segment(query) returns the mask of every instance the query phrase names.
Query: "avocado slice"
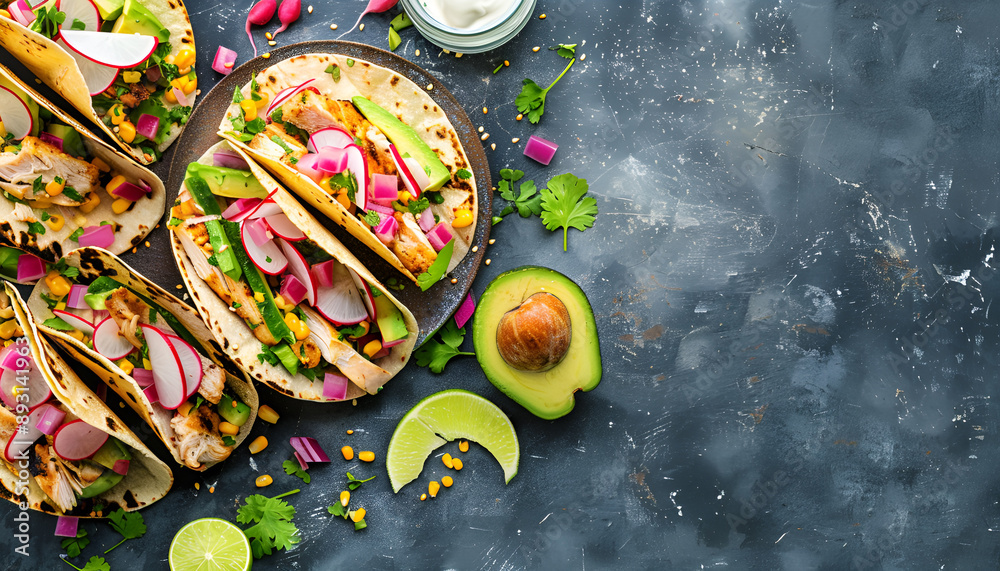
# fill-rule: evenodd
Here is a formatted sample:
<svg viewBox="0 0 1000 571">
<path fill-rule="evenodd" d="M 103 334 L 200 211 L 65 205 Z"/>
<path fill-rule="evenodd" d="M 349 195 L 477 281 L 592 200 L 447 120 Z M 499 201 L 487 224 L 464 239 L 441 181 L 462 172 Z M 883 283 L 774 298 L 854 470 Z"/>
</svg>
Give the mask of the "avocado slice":
<svg viewBox="0 0 1000 571">
<path fill-rule="evenodd" d="M 33 126 L 30 135 L 37 136 L 41 130 L 41 123 L 39 113 L 39 105 L 31 98 L 18 86 L 13 82 L 1 76 L 0 77 L 0 86 L 6 88 L 12 92 L 25 103 L 32 118 Z"/>
<path fill-rule="evenodd" d="M 407 337 L 409 333 L 402 315 L 396 306 L 383 294 L 374 297 L 374 302 L 377 318 L 376 320 L 381 334 L 383 343 L 395 341 Z M 379 291 L 373 288 L 373 293 Z"/>
<path fill-rule="evenodd" d="M 93 483 L 83 489 L 78 495 L 81 498 L 91 498 L 107 491 L 115 486 L 124 478 L 124 475 L 116 473 L 107 468 Z"/>
<path fill-rule="evenodd" d="M 206 220 L 205 225 L 213 250 L 216 261 L 221 271 L 235 281 L 239 279 L 242 273 L 241 267 L 230 241 L 222 225 L 223 220 Z M 185 186 L 194 200 L 201 208 L 205 215 L 221 216 L 222 211 L 216 198 L 205 179 L 198 176 L 185 178 Z"/>
<path fill-rule="evenodd" d="M 110 470 L 114 469 L 116 462 L 123 460 L 132 460 L 132 455 L 118 439 L 113 437 L 109 437 L 102 447 L 91 457 L 93 461 Z"/>
<path fill-rule="evenodd" d="M 228 422 L 237 426 L 241 426 L 246 423 L 249 418 L 251 410 L 249 406 L 242 402 L 229 396 L 229 395 L 223 392 L 217 407 L 218 413 Z"/>
<path fill-rule="evenodd" d="M 122 14 L 124 5 L 124 0 L 93 0 L 98 9 L 102 21 L 115 20 Z"/>
<path fill-rule="evenodd" d="M 564 275 L 551 269 L 533 266 L 523 266 L 500 275 L 491 282 L 482 295 L 474 315 L 473 334 L 476 356 L 488 379 L 498 388 L 533 414 L 544 419 L 555 419 L 567 414 L 574 408 L 576 391 L 590 391 L 599 384 L 602 374 L 602 364 L 596 323 L 589 301 L 580 287 Z M 558 299 L 568 315 L 569 331 L 565 331 L 568 342 L 565 352 L 553 363 L 547 363 L 548 369 L 528 370 L 516 368 L 507 361 L 498 343 L 498 332 L 505 315 L 513 316 L 519 308 L 528 306 L 528 300 L 537 294 L 550 295 Z M 542 344 L 548 344 L 548 338 L 542 337 Z"/>
<path fill-rule="evenodd" d="M 198 163 L 190 163 L 186 170 L 186 176 L 205 179 L 212 193 L 218 196 L 234 198 L 264 198 L 268 197 L 268 192 L 253 174 L 247 171 L 224 167 L 219 167 Z"/>
<path fill-rule="evenodd" d="M 419 136 L 413 128 L 403 123 L 393 114 L 363 96 L 354 96 L 352 101 L 359 111 L 389 139 L 396 147 L 401 155 L 408 154 L 419 162 L 428 172 L 430 183 L 426 191 L 435 191 L 451 180 L 451 172 L 441 161 L 438 156 Z"/>
<path fill-rule="evenodd" d="M 66 125 L 57 123 L 49 123 L 46 128 L 46 132 L 62 140 L 63 152 L 72 156 L 80 158 L 86 157 L 87 152 L 82 139 L 78 131 Z"/>
<path fill-rule="evenodd" d="M 150 11 L 137 0 L 124 0 L 121 16 L 117 20 L 112 29 L 113 33 L 135 34 L 155 36 L 161 42 L 169 41 L 170 33 L 154 14 Z"/>
<path fill-rule="evenodd" d="M 296 375 L 298 372 L 300 361 L 290 346 L 283 343 L 272 347 L 273 353 L 278 356 L 279 360 L 286 370 L 288 370 L 291 375 Z"/>
</svg>

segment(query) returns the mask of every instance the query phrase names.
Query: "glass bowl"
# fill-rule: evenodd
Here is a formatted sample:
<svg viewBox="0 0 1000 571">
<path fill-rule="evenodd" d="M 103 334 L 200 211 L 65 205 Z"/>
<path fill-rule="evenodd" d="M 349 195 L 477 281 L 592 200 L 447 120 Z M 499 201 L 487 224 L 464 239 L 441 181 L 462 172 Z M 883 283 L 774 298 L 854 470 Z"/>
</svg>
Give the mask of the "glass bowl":
<svg viewBox="0 0 1000 571">
<path fill-rule="evenodd" d="M 460 53 L 480 53 L 494 49 L 504 44 L 520 32 L 530 19 L 537 0 L 514 0 L 504 14 L 493 21 L 479 28 L 469 29 L 452 27 L 433 18 L 424 7 L 424 0 L 400 0 L 402 5 L 416 28 L 426 39 L 443 48 Z"/>
</svg>

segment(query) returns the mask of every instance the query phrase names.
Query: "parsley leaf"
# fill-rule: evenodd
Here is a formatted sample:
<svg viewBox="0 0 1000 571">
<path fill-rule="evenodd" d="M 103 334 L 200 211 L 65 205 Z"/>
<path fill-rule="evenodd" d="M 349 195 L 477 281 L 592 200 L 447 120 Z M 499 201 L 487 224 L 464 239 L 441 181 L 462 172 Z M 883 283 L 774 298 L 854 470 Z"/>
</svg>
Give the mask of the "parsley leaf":
<svg viewBox="0 0 1000 571">
<path fill-rule="evenodd" d="M 74 241 L 77 242 L 79 241 L 79 237 L 84 233 L 84 229 L 82 227 L 78 227 L 68 238 Z"/>
<path fill-rule="evenodd" d="M 90 539 L 87 537 L 88 533 L 85 529 L 78 529 L 76 537 L 63 539 L 61 542 L 62 549 L 66 550 L 68 557 L 75 557 L 79 556 L 83 549 L 90 543 Z"/>
<path fill-rule="evenodd" d="M 520 185 L 520 195 L 516 198 L 515 203 L 517 209 L 521 217 L 527 218 L 533 215 L 540 215 L 542 211 L 541 200 L 541 195 L 537 193 L 536 187 L 534 182 L 529 180 Z"/>
<path fill-rule="evenodd" d="M 559 44 L 548 49 L 553 50 L 557 50 L 558 55 L 564 58 L 569 59 L 575 59 L 575 50 L 578 44 Z"/>
<path fill-rule="evenodd" d="M 252 522 L 256 524 L 243 531 L 251 541 L 251 546 L 255 558 L 259 560 L 264 554 L 270 555 L 273 551 L 283 549 L 290 549 L 301 540 L 298 529 L 291 520 L 296 512 L 295 508 L 279 498 L 299 492 L 298 489 L 273 497 L 268 498 L 259 494 L 251 495 L 245 499 L 245 505 L 238 508 L 237 523 L 247 524 Z"/>
<path fill-rule="evenodd" d="M 592 197 L 583 197 L 587 194 L 589 187 L 587 181 L 579 178 L 570 173 L 566 173 L 554 177 L 548 181 L 548 188 L 541 190 L 541 218 L 547 229 L 553 231 L 560 227 L 564 230 L 563 251 L 567 251 L 567 240 L 568 228 L 572 227 L 582 231 L 593 226 L 598 210 L 596 200 Z"/>
<path fill-rule="evenodd" d="M 572 66 L 576 62 L 574 57 L 560 75 L 548 87 L 543 89 L 532 80 L 528 78 L 523 80 L 523 87 L 521 93 L 515 98 L 515 103 L 519 112 L 526 114 L 532 124 L 537 124 L 544 112 L 544 107 L 546 95 Z"/>
<path fill-rule="evenodd" d="M 310 483 L 311 477 L 307 472 L 303 470 L 297 460 L 290 459 L 283 462 L 282 466 L 286 474 L 298 477 L 305 483 Z"/>
<path fill-rule="evenodd" d="M 427 366 L 433 373 L 442 373 L 447 363 L 454 357 L 460 355 L 475 355 L 470 352 L 463 352 L 459 350 L 465 335 L 465 328 L 458 329 L 453 320 L 449 320 L 437 335 L 441 342 L 430 339 L 414 353 L 418 366 Z"/>
<path fill-rule="evenodd" d="M 418 284 L 422 291 L 426 291 L 441 279 L 446 274 L 451 258 L 454 247 L 454 242 L 455 238 L 453 237 L 438 254 L 438 256 L 427 270 L 417 276 Z"/>
<path fill-rule="evenodd" d="M 456 173 L 456 177 L 461 180 L 469 180 L 472 176 L 472 172 L 467 169 L 461 168 Z"/>
<path fill-rule="evenodd" d="M 137 512 L 126 512 L 120 508 L 109 515 L 109 524 L 119 533 L 123 536 L 122 540 L 104 552 L 106 554 L 113 550 L 126 540 L 140 538 L 146 533 L 147 529 L 142 514 Z"/>
</svg>

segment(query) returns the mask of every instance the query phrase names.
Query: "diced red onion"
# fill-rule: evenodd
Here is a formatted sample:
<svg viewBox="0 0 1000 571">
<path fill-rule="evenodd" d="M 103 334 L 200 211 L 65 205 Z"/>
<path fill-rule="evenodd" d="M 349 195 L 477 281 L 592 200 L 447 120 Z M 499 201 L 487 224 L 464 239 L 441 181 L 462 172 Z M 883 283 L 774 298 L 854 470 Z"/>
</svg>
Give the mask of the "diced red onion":
<svg viewBox="0 0 1000 571">
<path fill-rule="evenodd" d="M 87 292 L 88 286 L 81 284 L 73 284 L 67 299 L 67 307 L 74 309 L 90 309 L 90 306 L 87 304 L 84 296 Z"/>
<path fill-rule="evenodd" d="M 223 167 L 246 171 L 250 170 L 249 165 L 244 158 L 234 151 L 228 150 L 221 150 L 213 153 L 213 165 L 217 167 Z"/>
<path fill-rule="evenodd" d="M 135 125 L 136 133 L 145 137 L 148 139 L 153 140 L 156 138 L 160 124 L 160 118 L 156 116 L 144 113 L 139 118 Z"/>
<path fill-rule="evenodd" d="M 308 177 L 317 183 L 320 183 L 325 176 L 325 173 L 319 169 L 318 164 L 321 157 L 317 154 L 309 153 L 300 158 L 298 162 L 294 166 L 300 173 Z"/>
<path fill-rule="evenodd" d="M 430 231 L 426 233 L 429 242 L 434 247 L 436 251 L 441 251 L 449 241 L 453 239 L 453 236 L 446 223 L 442 222 L 433 227 Z"/>
<path fill-rule="evenodd" d="M 220 45 L 213 61 L 212 69 L 224 75 L 228 75 L 232 72 L 238 53 Z"/>
<path fill-rule="evenodd" d="M 155 83 L 161 79 L 162 75 L 161 71 L 159 66 L 152 66 L 147 69 L 146 73 L 146 77 L 150 82 Z"/>
<path fill-rule="evenodd" d="M 390 348 L 385 346 L 381 349 L 370 357 L 373 361 L 384 357 L 388 356 L 390 352 Z"/>
<path fill-rule="evenodd" d="M 114 230 L 112 225 L 103 225 L 101 226 L 92 226 L 85 228 L 83 233 L 78 239 L 79 247 L 86 247 L 91 246 L 101 248 L 109 248 L 115 241 Z"/>
<path fill-rule="evenodd" d="M 4 348 L 0 355 L 0 369 L 15 371 L 19 369 L 26 369 L 26 366 L 18 366 L 16 362 L 20 359 L 27 359 L 29 364 L 30 362 L 31 356 L 22 356 L 12 345 Z"/>
<path fill-rule="evenodd" d="M 187 97 L 182 90 L 176 87 L 172 87 L 172 92 L 180 105 L 189 107 L 190 103 Z"/>
<path fill-rule="evenodd" d="M 230 221 L 239 222 L 249 216 L 253 211 L 262 201 L 258 198 L 240 198 L 230 204 L 222 214 L 223 218 Z"/>
<path fill-rule="evenodd" d="M 476 304 L 471 289 L 463 302 L 455 313 L 455 321 L 458 328 L 462 328 L 474 314 Z"/>
<path fill-rule="evenodd" d="M 56 136 L 47 132 L 43 132 L 39 134 L 39 139 L 58 148 L 61 151 L 63 151 L 63 139 Z"/>
<path fill-rule="evenodd" d="M 389 341 L 383 341 L 382 344 L 383 349 L 389 349 L 406 341 L 408 337 L 403 337 L 397 340 Z"/>
<path fill-rule="evenodd" d="M 46 404 L 41 407 L 45 410 L 40 413 L 34 426 L 44 434 L 49 435 L 54 435 L 56 431 L 61 425 L 67 413 L 50 404 Z"/>
<path fill-rule="evenodd" d="M 134 367 L 131 374 L 133 379 L 142 389 L 153 384 L 154 380 L 152 371 L 141 367 Z"/>
<path fill-rule="evenodd" d="M 398 223 L 394 217 L 390 216 L 381 221 L 379 225 L 375 229 L 376 236 L 384 243 L 387 244 L 393 240 L 398 230 Z"/>
<path fill-rule="evenodd" d="M 143 389 L 143 392 L 149 402 L 152 404 L 158 403 L 159 401 L 158 395 L 156 391 L 155 384 L 153 384 Z"/>
<path fill-rule="evenodd" d="M 434 226 L 436 222 L 432 210 L 429 208 L 424 209 L 418 217 L 418 225 L 424 233 L 429 232 Z"/>
<path fill-rule="evenodd" d="M 318 286 L 324 288 L 332 287 L 333 281 L 333 271 L 336 261 L 332 259 L 321 263 L 314 265 L 310 271 L 315 279 Z"/>
<path fill-rule="evenodd" d="M 348 162 L 348 151 L 345 149 L 340 149 L 328 146 L 319 150 L 316 166 L 321 170 L 332 174 L 341 173 L 347 168 Z"/>
<path fill-rule="evenodd" d="M 121 198 L 132 201 L 138 201 L 146 196 L 146 192 L 139 186 L 127 181 L 122 183 L 112 190 L 112 194 Z"/>
<path fill-rule="evenodd" d="M 250 237 L 257 246 L 261 246 L 273 239 L 273 235 L 268 230 L 264 219 L 255 219 L 244 222 L 247 226 L 247 230 L 250 236 Z"/>
<path fill-rule="evenodd" d="M 371 196 L 374 201 L 390 202 L 398 199 L 398 177 L 393 175 L 379 174 L 373 174 L 371 177 Z"/>
<path fill-rule="evenodd" d="M 368 209 L 384 215 L 392 216 L 395 210 L 390 206 L 385 205 L 380 203 L 371 202 L 367 205 Z"/>
<path fill-rule="evenodd" d="M 301 454 L 297 451 L 295 451 L 294 456 L 298 462 L 302 470 L 308 470 L 309 466 L 307 462 Z"/>
<path fill-rule="evenodd" d="M 307 462 L 316 463 L 329 463 L 330 459 L 319 444 L 315 438 L 307 437 L 291 437 L 290 442 L 296 452 L 298 452 Z"/>
<path fill-rule="evenodd" d="M 63 516 L 58 516 L 57 522 L 54 535 L 61 537 L 65 537 L 76 538 L 78 531 L 79 517 Z"/>
<path fill-rule="evenodd" d="M 127 475 L 128 470 L 130 466 L 130 460 L 120 459 L 116 460 L 111 469 L 115 473 L 121 475 Z"/>
<path fill-rule="evenodd" d="M 30 254 L 24 253 L 18 257 L 17 274 L 17 281 L 23 284 L 34 281 L 47 275 L 47 270 L 45 262 L 41 259 Z"/>
<path fill-rule="evenodd" d="M 285 301 L 291 304 L 297 305 L 305 299 L 308 293 L 306 287 L 298 278 L 290 274 L 286 274 L 279 293 Z"/>
<path fill-rule="evenodd" d="M 531 135 L 525 147 L 523 154 L 528 157 L 544 165 L 549 165 L 555 153 L 558 148 L 558 144 L 535 135 Z"/>
<path fill-rule="evenodd" d="M 139 179 L 139 187 L 143 189 L 144 192 L 148 194 L 148 193 L 152 192 L 152 187 L 145 181 L 141 179 Z"/>
</svg>

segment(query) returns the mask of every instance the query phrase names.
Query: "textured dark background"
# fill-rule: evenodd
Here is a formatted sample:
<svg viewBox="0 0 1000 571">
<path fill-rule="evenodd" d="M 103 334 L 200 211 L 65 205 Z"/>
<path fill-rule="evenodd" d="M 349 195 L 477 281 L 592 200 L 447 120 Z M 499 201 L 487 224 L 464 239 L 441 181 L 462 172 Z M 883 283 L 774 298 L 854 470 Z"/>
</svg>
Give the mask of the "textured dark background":
<svg viewBox="0 0 1000 571">
<path fill-rule="evenodd" d="M 314 481 L 292 499 L 304 540 L 295 550 L 258 562 L 259 569 L 327 569 L 339 564 L 378 569 L 661 568 L 694 569 L 985 569 L 998 567 L 997 406 L 993 404 L 997 359 L 997 228 L 998 34 L 1000 7 L 996 2 L 916 0 L 796 3 L 752 0 L 622 3 L 540 1 L 536 16 L 517 39 L 495 52 L 455 59 L 406 29 L 398 52 L 438 77 L 487 131 L 491 168 L 518 167 L 539 182 L 566 170 L 588 179 L 602 211 L 593 230 L 571 233 L 569 253 L 537 220 L 510 218 L 499 225 L 473 289 L 478 292 L 501 271 L 527 263 L 551 266 L 578 281 L 594 303 L 602 340 L 605 380 L 564 419 L 537 420 L 491 387 L 472 358 L 457 359 L 441 376 L 410 366 L 380 396 L 351 405 L 304 405 L 261 392 L 283 416 L 278 426 L 256 426 L 273 444 L 252 461 L 244 448 L 207 475 L 178 472 L 174 493 L 144 513 L 150 532 L 109 554 L 113 568 L 163 568 L 169 539 L 186 521 L 211 514 L 230 519 L 260 472 L 275 476 L 270 495 L 300 483 L 280 471 L 291 435 L 317 435 L 330 451 L 348 443 L 380 455 L 371 467 L 342 462 L 312 470 Z M 381 461 L 394 424 L 420 397 L 454 386 L 488 396 L 510 414 L 521 439 L 522 459 L 518 476 L 504 487 L 499 466 L 475 446 L 453 488 L 422 504 L 416 496 L 445 469 L 433 458 L 421 480 L 392 495 Z M 242 20 L 251 2 L 197 1 L 190 6 L 198 44 L 201 89 L 218 79 L 209 67 L 219 41 L 249 56 Z M 545 48 L 557 42 L 580 42 L 581 60 L 551 93 L 540 126 L 514 121 L 514 99 L 525 76 L 547 85 L 564 62 Z M 364 1 L 315 4 L 280 40 L 282 44 L 309 39 L 332 39 L 352 24 Z M 344 484 L 344 470 L 380 476 L 355 494 L 368 511 L 369 529 L 357 533 L 325 513 Z M 53 518 L 34 516 L 31 559 L 10 555 L 3 564 L 13 569 L 59 568 Z M 534 132 L 562 144 L 553 166 L 540 169 L 509 141 Z M 172 265 L 161 228 L 148 249 L 125 259 L 140 268 Z M 365 30 L 344 38 L 385 47 L 389 16 L 369 16 Z M 94 540 L 85 557 L 118 540 L 105 523 L 84 523 Z M 0 506 L 0 537 L 10 551 L 13 509 Z M 490 73 L 505 58 L 512 66 Z"/>
</svg>

